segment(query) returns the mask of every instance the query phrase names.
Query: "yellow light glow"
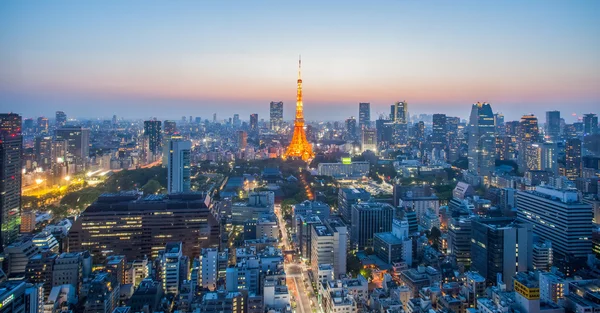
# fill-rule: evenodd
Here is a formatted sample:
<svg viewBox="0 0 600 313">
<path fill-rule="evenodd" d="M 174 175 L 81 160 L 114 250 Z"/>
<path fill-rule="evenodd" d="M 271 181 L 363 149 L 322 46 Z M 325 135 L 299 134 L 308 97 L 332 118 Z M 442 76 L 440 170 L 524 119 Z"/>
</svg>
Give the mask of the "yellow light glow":
<svg viewBox="0 0 600 313">
<path fill-rule="evenodd" d="M 35 180 L 36 184 L 38 184 L 38 185 L 42 183 L 43 181 L 43 179 L 39 179 L 39 178 Z"/>
<path fill-rule="evenodd" d="M 63 178 L 67 181 L 70 181 L 71 177 L 68 175 Z"/>
</svg>

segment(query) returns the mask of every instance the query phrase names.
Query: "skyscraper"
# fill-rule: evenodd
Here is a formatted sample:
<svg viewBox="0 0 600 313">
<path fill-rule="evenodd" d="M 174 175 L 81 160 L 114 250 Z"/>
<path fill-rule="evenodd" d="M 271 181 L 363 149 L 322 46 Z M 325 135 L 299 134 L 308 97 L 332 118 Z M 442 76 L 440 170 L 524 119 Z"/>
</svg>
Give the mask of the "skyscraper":
<svg viewBox="0 0 600 313">
<path fill-rule="evenodd" d="M 555 256 L 585 259 L 592 250 L 592 232 L 593 226 L 592 221 L 593 215 L 591 205 L 579 202 L 576 190 L 560 190 L 545 186 L 537 186 L 535 190 L 519 191 L 517 197 L 517 216 L 520 221 L 533 224 L 533 232 L 543 240 L 551 241 Z"/>
<path fill-rule="evenodd" d="M 238 148 L 241 149 L 245 149 L 247 145 L 247 135 L 246 131 L 240 130 L 237 132 L 238 138 Z"/>
<path fill-rule="evenodd" d="M 369 150 L 373 152 L 377 152 L 377 133 L 376 129 L 364 129 L 362 130 L 361 143 L 361 149 L 363 152 Z"/>
<path fill-rule="evenodd" d="M 471 172 L 484 177 L 484 181 L 489 178 L 495 167 L 495 149 L 496 145 L 495 138 L 495 133 L 494 116 L 490 103 L 478 103 L 472 105 L 472 109 L 469 124 L 469 137 L 468 144 L 469 148 L 468 159 L 468 167 Z"/>
<path fill-rule="evenodd" d="M 408 103 L 405 101 L 399 101 L 391 105 L 390 120 L 396 123 L 408 123 Z"/>
<path fill-rule="evenodd" d="M 532 114 L 527 115 L 523 115 L 519 123 L 519 127 L 517 131 L 517 139 L 518 155 L 517 153 L 518 161 L 519 171 L 524 172 L 528 170 L 536 170 L 527 163 L 527 154 L 528 146 L 539 141 L 539 136 L 538 119 Z"/>
<path fill-rule="evenodd" d="M 582 147 L 582 143 L 580 139 L 575 138 L 567 140 L 565 148 L 565 176 L 570 180 L 574 180 L 581 176 L 582 163 L 581 154 Z"/>
<path fill-rule="evenodd" d="M 43 117 L 38 117 L 37 124 L 37 131 L 41 133 L 46 134 L 48 133 L 49 123 L 47 118 Z"/>
<path fill-rule="evenodd" d="M 176 121 L 170 120 L 165 120 L 164 123 L 164 133 L 165 137 L 169 137 L 177 132 L 177 128 Z"/>
<path fill-rule="evenodd" d="M 546 120 L 545 129 L 546 133 L 545 135 L 546 139 L 554 141 L 558 139 L 560 136 L 560 127 L 561 122 L 560 111 L 547 111 L 546 114 Z"/>
<path fill-rule="evenodd" d="M 589 114 L 584 114 L 583 119 L 583 125 L 584 129 L 583 132 L 584 136 L 596 134 L 598 133 L 598 117 L 597 115 L 592 113 L 587 113 Z"/>
<path fill-rule="evenodd" d="M 233 117 L 233 126 L 236 127 L 236 128 L 241 126 L 241 121 L 239 115 L 240 114 L 234 114 Z"/>
<path fill-rule="evenodd" d="M 373 245 L 373 237 L 375 233 L 392 232 L 392 221 L 395 215 L 395 209 L 390 204 L 375 202 L 364 202 L 352 205 L 351 241 L 353 247 L 362 250 Z"/>
<path fill-rule="evenodd" d="M 0 251 L 3 251 L 12 242 L 17 239 L 19 229 L 21 202 L 21 177 L 22 155 L 21 116 L 13 113 L 0 114 L 0 218 Z"/>
<path fill-rule="evenodd" d="M 356 140 L 357 138 L 357 124 L 356 120 L 353 116 L 347 119 L 346 120 L 346 130 L 347 136 L 349 140 Z"/>
<path fill-rule="evenodd" d="M 433 114 L 432 135 L 432 139 L 431 144 L 436 148 L 441 149 L 445 147 L 447 142 L 446 115 L 444 114 Z"/>
<path fill-rule="evenodd" d="M 270 129 L 273 131 L 277 131 L 282 127 L 283 121 L 283 102 L 272 102 L 274 101 L 270 102 Z"/>
<path fill-rule="evenodd" d="M 67 121 L 67 117 L 65 113 L 62 111 L 56 111 L 55 116 L 56 123 L 56 127 L 64 127 Z"/>
<path fill-rule="evenodd" d="M 254 113 L 250 115 L 250 121 L 249 125 L 250 129 L 250 133 L 253 135 L 258 135 L 258 114 L 256 113 Z"/>
<path fill-rule="evenodd" d="M 157 156 L 161 152 L 162 142 L 161 121 L 155 120 L 144 121 L 144 135 L 148 136 L 148 143 L 150 152 Z"/>
<path fill-rule="evenodd" d="M 512 285 L 510 283 L 517 272 L 522 272 L 527 271 L 532 264 L 532 256 L 531 251 L 533 247 L 532 230 L 531 225 L 526 223 L 520 224 L 515 222 L 514 218 L 492 218 L 488 219 L 481 219 L 473 221 L 472 228 L 471 254 L 472 258 L 471 269 L 479 272 L 489 282 L 497 283 L 498 272 L 502 274 L 502 278 L 508 289 L 512 291 Z"/>
<path fill-rule="evenodd" d="M 362 131 L 362 129 L 370 128 L 370 123 L 371 119 L 370 112 L 370 103 L 359 103 L 359 127 Z"/>
<path fill-rule="evenodd" d="M 191 142 L 186 140 L 173 139 L 169 141 L 168 168 L 168 192 L 171 193 L 185 192 L 190 191 L 190 158 Z"/>
<path fill-rule="evenodd" d="M 285 158 L 300 158 L 306 161 L 314 157 L 314 153 L 311 144 L 308 142 L 306 133 L 304 129 L 305 122 L 303 112 L 302 90 L 301 67 L 301 60 L 299 60 L 297 87 L 296 116 L 294 123 L 294 132 L 290 143 L 285 153 Z"/>
<path fill-rule="evenodd" d="M 85 164 L 89 155 L 89 143 L 90 133 L 89 129 L 78 126 L 76 127 L 66 127 L 60 128 L 55 131 L 55 136 L 57 141 L 64 140 L 67 142 L 67 151 L 70 162 L 74 162 L 78 164 Z"/>
</svg>

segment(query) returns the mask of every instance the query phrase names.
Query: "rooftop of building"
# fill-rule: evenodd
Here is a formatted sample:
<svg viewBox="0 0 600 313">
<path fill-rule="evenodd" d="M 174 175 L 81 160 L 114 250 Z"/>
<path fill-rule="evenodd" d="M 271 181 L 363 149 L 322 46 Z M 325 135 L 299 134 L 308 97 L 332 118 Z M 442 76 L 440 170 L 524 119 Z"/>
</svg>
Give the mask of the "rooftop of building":
<svg viewBox="0 0 600 313">
<path fill-rule="evenodd" d="M 539 288 L 539 281 L 537 275 L 536 275 L 532 273 L 519 272 L 515 275 L 514 280 L 516 281 L 528 288 Z"/>
<path fill-rule="evenodd" d="M 393 210 L 395 208 L 389 204 L 380 202 L 362 202 L 353 205 L 353 208 L 355 208 L 359 210 L 384 210 L 389 209 Z"/>
<path fill-rule="evenodd" d="M 465 273 L 465 277 L 468 279 L 466 280 L 477 283 L 485 283 L 485 278 L 477 272 L 474 272 L 470 271 Z"/>
<path fill-rule="evenodd" d="M 14 290 L 20 286 L 25 284 L 25 282 L 20 280 L 10 280 L 0 283 L 0 299 L 3 299 L 11 294 Z"/>
<path fill-rule="evenodd" d="M 318 270 L 323 271 L 333 270 L 333 266 L 330 264 L 319 264 L 318 266 Z"/>
<path fill-rule="evenodd" d="M 106 264 L 109 265 L 116 265 L 124 261 L 125 259 L 125 255 L 111 255 L 106 258 Z"/>
<path fill-rule="evenodd" d="M 561 189 L 546 185 L 544 186 L 536 186 L 536 190 L 531 190 L 519 191 L 520 193 L 524 193 L 534 195 L 557 203 L 561 203 L 571 205 L 586 205 L 578 200 L 578 194 L 576 190 Z"/>
<path fill-rule="evenodd" d="M 314 226 L 313 224 L 313 229 L 314 229 L 317 236 L 333 236 L 333 234 L 329 229 L 329 228 L 323 225 L 319 225 L 315 224 Z"/>
<path fill-rule="evenodd" d="M 312 214 L 308 214 L 310 215 L 299 215 L 300 220 L 304 223 L 310 223 L 312 224 L 317 223 L 321 223 L 321 218 L 320 220 L 319 216 Z"/>
<path fill-rule="evenodd" d="M 171 243 L 167 243 L 165 249 L 165 253 L 174 254 L 178 254 L 179 252 L 180 254 L 182 242 L 169 242 Z"/>
<path fill-rule="evenodd" d="M 352 305 L 354 302 L 353 297 L 346 292 L 344 291 L 338 290 L 336 291 L 330 291 L 330 295 L 331 301 L 333 306 L 343 306 Z"/>
<path fill-rule="evenodd" d="M 404 241 L 397 237 L 392 233 L 390 232 L 386 232 L 384 233 L 375 233 L 374 236 L 380 239 L 387 244 L 392 245 L 398 244 L 402 244 L 403 242 Z"/>
</svg>

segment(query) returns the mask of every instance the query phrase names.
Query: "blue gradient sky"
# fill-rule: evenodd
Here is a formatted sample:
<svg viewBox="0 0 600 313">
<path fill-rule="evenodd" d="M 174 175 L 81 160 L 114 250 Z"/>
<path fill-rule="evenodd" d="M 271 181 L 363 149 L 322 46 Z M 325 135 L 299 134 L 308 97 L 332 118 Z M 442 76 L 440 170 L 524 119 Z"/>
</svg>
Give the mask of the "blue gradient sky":
<svg viewBox="0 0 600 313">
<path fill-rule="evenodd" d="M 28 116 L 51 115 L 58 109 L 77 117 L 108 116 L 176 118 L 191 115 L 209 118 L 216 111 L 221 119 L 239 112 L 245 120 L 250 113 L 258 112 L 260 118 L 267 118 L 269 101 L 285 101 L 285 119 L 293 119 L 297 57 L 302 53 L 306 118 L 311 119 L 342 119 L 358 113 L 358 102 L 372 102 L 372 119 L 387 111 L 393 101 L 408 100 L 411 114 L 440 112 L 466 117 L 473 101 L 489 101 L 494 109 L 512 119 L 530 111 L 541 116 L 545 110 L 558 109 L 569 119 L 572 113 L 600 112 L 600 1 L 326 1 L 160 1 L 74 1 L 0 1 L 0 111 L 14 111 Z"/>
</svg>

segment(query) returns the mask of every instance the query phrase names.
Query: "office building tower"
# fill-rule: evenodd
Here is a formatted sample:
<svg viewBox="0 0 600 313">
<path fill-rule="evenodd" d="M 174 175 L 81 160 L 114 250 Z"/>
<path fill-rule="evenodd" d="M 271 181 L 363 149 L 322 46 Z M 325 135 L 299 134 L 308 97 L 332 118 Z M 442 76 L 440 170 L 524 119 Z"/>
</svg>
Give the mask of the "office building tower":
<svg viewBox="0 0 600 313">
<path fill-rule="evenodd" d="M 540 239 L 550 241 L 552 245 L 555 263 L 558 261 L 557 257 L 577 259 L 585 259 L 592 250 L 592 244 L 591 240 L 593 224 L 591 223 L 593 216 L 592 207 L 588 204 L 579 202 L 576 190 L 561 190 L 546 186 L 537 186 L 535 190 L 519 191 L 517 195 L 517 215 L 520 221 L 533 224 L 533 231 Z"/>
<path fill-rule="evenodd" d="M 377 142 L 377 146 L 384 149 L 394 144 L 394 128 L 395 124 L 390 120 L 378 119 L 375 124 L 376 124 L 375 131 L 376 129 Z"/>
<path fill-rule="evenodd" d="M 106 272 L 96 272 L 93 276 L 89 284 L 89 289 L 86 303 L 84 313 L 112 313 L 119 304 L 120 290 L 120 284 L 114 276 Z"/>
<path fill-rule="evenodd" d="M 1 303 L 0 311 L 4 313 L 42 313 L 44 308 L 44 297 L 39 286 L 27 282 L 23 280 L 9 280 L 0 283 L 0 305 Z"/>
<path fill-rule="evenodd" d="M 25 277 L 29 282 L 37 284 L 42 284 L 44 291 L 44 298 L 48 297 L 52 288 L 53 269 L 57 254 L 51 251 L 43 251 L 31 257 L 28 262 L 26 268 L 25 273 Z"/>
<path fill-rule="evenodd" d="M 460 149 L 461 141 L 459 137 L 459 131 L 460 118 L 456 117 L 452 117 L 446 116 L 446 134 L 447 138 L 446 140 L 448 147 L 448 158 L 447 156 L 449 162 L 453 162 L 457 160 L 460 156 Z"/>
<path fill-rule="evenodd" d="M 523 115 L 519 123 L 519 127 L 517 133 L 517 137 L 518 157 L 517 161 L 519 167 L 519 171 L 523 173 L 529 169 L 530 169 L 527 163 L 527 148 L 530 144 L 539 142 L 539 136 L 538 119 L 532 114 L 529 115 Z"/>
<path fill-rule="evenodd" d="M 4 252 L 5 259 L 7 260 L 8 265 L 5 269 L 7 270 L 5 275 L 13 275 L 13 277 L 17 277 L 25 275 L 27 265 L 30 258 L 37 254 L 41 252 L 39 248 L 35 245 L 33 243 L 31 239 L 25 239 L 16 241 L 5 247 Z"/>
<path fill-rule="evenodd" d="M 270 129 L 273 131 L 277 131 L 282 127 L 283 123 L 283 103 L 282 101 L 276 102 L 271 101 L 273 102 L 270 102 Z"/>
<path fill-rule="evenodd" d="M 409 120 L 408 109 L 408 103 L 405 101 L 399 101 L 391 105 L 390 120 L 394 122 L 394 123 L 398 123 L 407 124 Z"/>
<path fill-rule="evenodd" d="M 506 129 L 505 128 L 505 118 L 503 114 L 501 113 L 495 113 L 494 115 L 494 119 L 496 131 L 496 134 L 500 135 L 504 135 Z"/>
<path fill-rule="evenodd" d="M 240 114 L 235 114 L 234 113 L 232 122 L 234 127 L 237 128 L 241 126 L 241 121 L 239 115 Z"/>
<path fill-rule="evenodd" d="M 462 217 L 460 218 L 452 218 L 449 223 L 448 230 L 448 255 L 453 255 L 456 257 L 457 263 L 461 263 L 468 267 L 471 265 L 471 246 L 472 218 Z"/>
<path fill-rule="evenodd" d="M 369 247 L 373 247 L 373 237 L 374 233 L 391 232 L 392 228 L 392 221 L 395 215 L 395 208 L 388 204 L 375 202 L 363 202 L 352 205 L 351 241 L 352 247 L 358 249 L 359 251 Z"/>
<path fill-rule="evenodd" d="M 219 254 L 218 249 L 214 248 L 209 248 L 205 249 L 202 249 L 199 259 L 200 263 L 200 267 L 198 277 L 198 285 L 209 290 L 213 291 L 217 289 L 217 284 L 219 268 L 218 264 Z"/>
<path fill-rule="evenodd" d="M 166 294 L 178 295 L 179 289 L 182 282 L 180 273 L 184 264 L 182 261 L 184 257 L 182 253 L 182 242 L 171 242 L 166 244 L 161 264 L 163 289 Z"/>
<path fill-rule="evenodd" d="M 561 120 L 560 111 L 547 111 L 546 114 L 545 133 L 545 137 L 547 140 L 556 141 L 560 136 L 561 124 Z"/>
<path fill-rule="evenodd" d="M 21 132 L 21 116 L 11 113 L 6 114 L 0 114 L 0 252 L 4 250 L 10 243 L 17 239 L 19 232 L 21 205 L 22 169 L 23 142 Z"/>
<path fill-rule="evenodd" d="M 158 257 L 158 251 L 162 250 L 168 242 L 179 241 L 183 242 L 183 255 L 193 258 L 198 256 L 201 248 L 205 248 L 218 246 L 219 230 L 219 223 L 211 213 L 207 205 L 207 195 L 202 193 L 186 194 L 152 195 L 142 197 L 137 193 L 130 192 L 126 193 L 101 195 L 98 199 L 83 212 L 74 224 L 68 234 L 68 251 L 79 251 L 88 250 L 94 256 L 96 263 L 102 263 L 108 254 L 121 254 L 132 260 L 144 255 L 153 258 Z"/>
<path fill-rule="evenodd" d="M 446 145 L 447 134 L 446 123 L 446 114 L 434 114 L 433 116 L 432 137 L 431 142 L 434 148 L 443 149 Z"/>
<path fill-rule="evenodd" d="M 584 136 L 593 135 L 598 133 L 598 117 L 597 115 L 592 113 L 587 113 L 589 114 L 584 114 L 583 119 L 583 134 Z"/>
<path fill-rule="evenodd" d="M 56 111 L 55 116 L 56 126 L 57 128 L 65 126 L 67 121 L 67 117 L 65 113 L 62 111 Z"/>
<path fill-rule="evenodd" d="M 240 130 L 237 132 L 238 149 L 243 150 L 241 149 L 245 149 L 247 146 L 247 138 L 248 136 L 246 131 Z"/>
<path fill-rule="evenodd" d="M 258 123 L 258 114 L 255 113 L 250 115 L 249 132 L 254 135 L 257 135 L 258 133 L 259 126 Z"/>
<path fill-rule="evenodd" d="M 37 122 L 37 131 L 42 134 L 48 134 L 49 124 L 49 122 L 47 118 L 43 117 L 38 117 Z"/>
<path fill-rule="evenodd" d="M 371 194 L 362 188 L 340 188 L 338 194 L 338 210 L 340 214 L 346 223 L 351 223 L 352 219 L 352 206 L 357 203 L 369 201 Z"/>
<path fill-rule="evenodd" d="M 90 130 L 79 126 L 75 127 L 64 127 L 55 130 L 55 135 L 56 141 L 66 140 L 67 150 L 67 162 L 85 165 L 89 156 Z"/>
<path fill-rule="evenodd" d="M 353 116 L 345 120 L 346 124 L 346 128 L 347 138 L 349 140 L 357 140 L 358 136 L 357 135 L 357 124 L 356 120 Z"/>
<path fill-rule="evenodd" d="M 361 130 L 370 128 L 371 119 L 370 112 L 370 103 L 359 103 L 359 129 Z"/>
<path fill-rule="evenodd" d="M 169 140 L 168 165 L 168 181 L 167 190 L 169 193 L 190 192 L 191 175 L 190 177 L 190 162 L 191 142 L 186 140 Z"/>
<path fill-rule="evenodd" d="M 77 291 L 78 294 L 81 289 L 84 278 L 88 278 L 92 270 L 92 256 L 87 252 L 71 252 L 67 253 L 62 253 L 56 258 L 52 274 L 52 286 L 72 285 Z"/>
<path fill-rule="evenodd" d="M 375 233 L 373 240 L 373 248 L 376 255 L 387 264 L 390 264 L 400 262 L 405 262 L 408 266 L 412 266 L 412 240 L 406 236 L 407 237 L 400 237 L 396 236 L 391 232 L 387 232 L 385 233 Z"/>
<path fill-rule="evenodd" d="M 165 120 L 164 123 L 164 134 L 167 138 L 168 137 L 176 133 L 177 131 L 177 125 L 175 121 L 171 120 Z"/>
<path fill-rule="evenodd" d="M 568 291 L 567 286 L 565 286 L 565 280 L 553 273 L 549 272 L 542 272 L 539 274 L 540 300 L 546 302 L 550 302 L 558 304 L 560 300 L 564 299 L 565 291 Z"/>
<path fill-rule="evenodd" d="M 581 176 L 582 166 L 582 160 L 581 155 L 582 147 L 582 143 L 580 139 L 574 138 L 576 139 L 567 139 L 565 147 L 565 176 L 570 180 L 574 180 Z"/>
<path fill-rule="evenodd" d="M 500 273 L 503 281 L 507 286 L 507 289 L 512 289 L 512 277 L 518 272 L 527 271 L 532 263 L 532 257 L 531 250 L 533 245 L 533 241 L 531 225 L 526 223 L 521 224 L 517 223 L 515 219 L 509 218 L 492 218 L 473 221 L 472 228 L 471 259 L 472 257 L 471 269 L 480 273 L 489 282 L 497 283 L 498 273 Z"/>
<path fill-rule="evenodd" d="M 364 128 L 366 129 L 362 129 L 361 144 L 361 151 L 368 151 L 377 152 L 377 133 L 376 129 L 368 129 Z"/>
<path fill-rule="evenodd" d="M 541 145 L 541 169 L 558 176 L 558 157 L 559 151 L 556 143 L 552 142 L 546 142 Z"/>
<path fill-rule="evenodd" d="M 35 159 L 37 163 L 37 166 L 45 170 L 51 169 L 52 165 L 56 160 L 52 160 L 52 143 L 53 141 L 51 136 L 39 136 L 35 137 L 34 144 L 34 149 Z"/>
<path fill-rule="evenodd" d="M 324 221 L 330 218 L 330 207 L 325 203 L 318 201 L 314 201 L 306 200 L 301 203 L 294 205 L 293 209 L 294 217 L 296 217 L 299 215 L 306 216 L 313 215 L 318 216 L 320 220 Z"/>
<path fill-rule="evenodd" d="M 199 312 L 206 313 L 241 313 L 246 312 L 247 307 L 244 300 L 246 297 L 240 292 L 235 291 L 229 292 L 230 291 L 218 290 L 220 291 L 209 292 L 204 294 L 201 301 L 199 305 Z"/>
<path fill-rule="evenodd" d="M 469 134 L 468 147 L 469 145 L 468 162 L 469 171 L 479 176 L 483 176 L 485 181 L 489 178 L 495 167 L 495 132 L 494 117 L 490 103 L 478 103 L 472 105 L 471 113 L 468 128 Z"/>
<path fill-rule="evenodd" d="M 151 120 L 147 121 L 144 121 L 144 135 L 148 136 L 148 140 L 149 150 L 155 156 L 160 154 L 162 149 L 162 138 L 161 121 L 155 120 Z"/>
<path fill-rule="evenodd" d="M 311 230 L 311 250 L 310 259 L 313 272 L 318 272 L 319 266 L 330 264 L 334 269 L 334 276 L 337 277 L 341 274 L 346 274 L 346 268 L 347 242 L 348 230 L 345 224 L 339 219 L 332 219 L 327 221 L 324 225 L 313 224 Z"/>
<path fill-rule="evenodd" d="M 532 251 L 532 266 L 533 270 L 546 271 L 550 271 L 553 263 L 553 252 L 552 245 L 551 241 L 545 240 L 547 241 L 538 241 L 534 243 Z"/>
</svg>

